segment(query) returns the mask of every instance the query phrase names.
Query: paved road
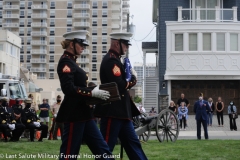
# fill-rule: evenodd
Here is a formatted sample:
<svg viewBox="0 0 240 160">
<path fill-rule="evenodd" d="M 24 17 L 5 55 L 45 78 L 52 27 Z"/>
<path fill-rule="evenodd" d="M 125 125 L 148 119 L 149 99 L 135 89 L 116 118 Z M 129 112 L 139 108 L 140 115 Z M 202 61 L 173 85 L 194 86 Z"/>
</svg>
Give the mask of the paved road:
<svg viewBox="0 0 240 160">
<path fill-rule="evenodd" d="M 213 125 L 208 127 L 209 140 L 210 139 L 239 139 L 240 141 L 240 131 L 230 131 L 230 128 L 229 119 L 228 115 L 224 115 L 224 126 L 222 127 L 218 127 L 217 117 L 215 114 L 213 117 Z M 197 139 L 195 115 L 190 115 L 187 122 L 188 126 L 186 129 L 186 131 L 182 130 L 179 132 L 179 136 L 178 139 Z M 238 130 L 240 130 L 240 119 L 237 119 L 236 121 Z M 157 139 L 155 135 L 155 132 L 152 132 L 152 137 L 151 135 L 150 139 Z M 204 135 L 203 128 L 202 126 L 202 133 L 201 131 L 202 139 L 204 139 Z"/>
</svg>

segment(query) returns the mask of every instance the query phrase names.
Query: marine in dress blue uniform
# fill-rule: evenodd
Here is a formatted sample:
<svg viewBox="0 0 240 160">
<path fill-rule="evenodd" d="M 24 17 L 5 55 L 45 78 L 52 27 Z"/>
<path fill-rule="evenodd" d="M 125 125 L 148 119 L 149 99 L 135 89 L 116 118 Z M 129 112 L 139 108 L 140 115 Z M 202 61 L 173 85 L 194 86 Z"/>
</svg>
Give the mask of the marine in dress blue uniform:
<svg viewBox="0 0 240 160">
<path fill-rule="evenodd" d="M 87 88 L 87 84 L 88 76 L 86 72 L 81 68 L 80 68 L 76 62 L 76 60 L 83 51 L 86 46 L 89 46 L 86 42 L 86 36 L 89 32 L 82 30 L 72 32 L 62 35 L 66 39 L 61 43 L 64 50 L 66 49 L 60 59 L 58 64 L 57 71 L 59 77 L 61 88 L 64 94 L 64 98 L 56 118 L 56 122 L 64 123 L 64 129 L 62 139 L 62 143 L 60 149 L 60 160 L 75 160 L 79 155 L 80 147 L 83 140 L 87 144 L 91 151 L 97 158 L 102 159 L 111 159 L 109 158 L 104 158 L 104 155 L 109 155 L 111 158 L 111 153 L 107 144 L 104 140 L 101 134 L 94 121 L 92 110 L 89 105 L 86 104 L 86 99 L 93 97 L 100 98 L 105 100 L 109 98 L 109 92 L 101 90 L 99 90 L 99 85 L 93 89 L 94 90 Z"/>
<path fill-rule="evenodd" d="M 199 95 L 199 100 L 195 102 L 194 107 L 194 113 L 196 114 L 195 117 L 197 124 L 197 139 L 200 140 L 201 140 L 201 124 L 202 124 L 204 129 L 204 133 L 205 139 L 209 139 L 207 127 L 207 113 L 211 110 L 209 106 L 207 101 L 203 100 L 203 95 L 201 92 Z"/>
<path fill-rule="evenodd" d="M 125 150 L 127 154 L 129 159 L 134 160 L 146 160 L 147 158 L 142 149 L 141 145 L 133 127 L 132 118 L 133 117 L 140 115 L 140 113 L 137 108 L 132 101 L 129 94 L 128 90 L 132 88 L 137 82 L 136 78 L 136 74 L 134 70 L 131 70 L 132 76 L 129 82 L 126 81 L 124 66 L 121 62 L 121 56 L 125 54 L 130 44 L 129 40 L 132 35 L 131 33 L 111 33 L 111 47 L 107 54 L 103 58 L 100 69 L 100 78 L 102 84 L 113 82 L 117 82 L 119 92 L 121 96 L 121 100 L 113 102 L 103 105 L 97 105 L 95 109 L 94 113 L 96 117 L 101 117 L 100 128 L 102 134 L 105 140 L 108 144 L 111 152 L 113 150 L 118 138 L 120 139 L 121 143 Z"/>
</svg>

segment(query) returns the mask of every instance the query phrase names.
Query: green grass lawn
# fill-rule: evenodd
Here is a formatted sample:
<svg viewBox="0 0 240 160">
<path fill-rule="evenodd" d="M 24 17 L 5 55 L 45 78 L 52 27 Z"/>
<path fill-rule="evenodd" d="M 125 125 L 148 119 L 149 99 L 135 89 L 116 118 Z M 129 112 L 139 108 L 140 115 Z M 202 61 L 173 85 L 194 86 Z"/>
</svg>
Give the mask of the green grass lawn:
<svg viewBox="0 0 240 160">
<path fill-rule="evenodd" d="M 147 156 L 149 160 L 196 160 L 238 160 L 240 157 L 240 140 L 200 140 L 202 141 L 194 140 L 177 140 L 175 143 L 169 142 L 160 143 L 156 140 L 152 140 L 142 144 L 144 151 Z M 51 140 L 51 141 L 44 139 L 44 142 L 29 142 L 28 143 L 26 139 L 22 139 L 18 142 L 7 142 L 9 143 L 0 142 L 0 159 L 14 160 L 22 158 L 23 159 L 37 159 L 52 160 L 57 158 L 34 158 L 32 157 L 35 155 L 38 157 L 38 153 L 53 155 L 59 155 L 59 149 L 61 142 L 60 140 L 56 141 Z M 85 154 L 91 155 L 90 151 L 86 145 L 82 145 L 80 153 Z M 1 153 L 6 157 L 6 152 L 8 156 L 16 154 L 16 158 L 1 158 Z M 115 149 L 113 154 L 119 154 L 120 150 L 120 146 L 116 145 Z M 24 158 L 21 156 L 25 154 L 31 156 L 31 158 Z M 128 159 L 124 152 L 124 160 Z M 87 159 L 86 157 L 81 159 Z"/>
</svg>

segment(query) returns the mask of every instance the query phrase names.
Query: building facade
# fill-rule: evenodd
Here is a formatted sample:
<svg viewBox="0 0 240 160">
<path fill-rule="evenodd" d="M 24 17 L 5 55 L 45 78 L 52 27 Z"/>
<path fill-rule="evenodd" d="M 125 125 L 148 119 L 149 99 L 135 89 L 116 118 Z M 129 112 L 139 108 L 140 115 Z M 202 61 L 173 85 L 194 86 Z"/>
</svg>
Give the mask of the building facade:
<svg viewBox="0 0 240 160">
<path fill-rule="evenodd" d="M 166 101 L 174 100 L 176 102 L 180 97 L 180 93 L 185 93 L 186 98 L 190 100 L 190 111 L 192 114 L 194 102 L 198 99 L 198 96 L 201 91 L 204 95 L 204 99 L 206 100 L 211 96 L 216 103 L 218 97 L 220 96 L 225 104 L 225 108 L 224 112 L 227 113 L 227 106 L 232 99 L 238 107 L 240 103 L 239 86 L 240 88 L 240 78 L 239 74 L 240 68 L 240 13 L 239 9 L 240 5 L 240 0 L 181 0 L 177 1 L 171 0 L 168 1 L 160 0 L 159 7 L 159 20 L 158 18 L 159 29 L 159 96 L 160 104 Z"/>
<path fill-rule="evenodd" d="M 99 84 L 99 70 L 102 57 L 107 53 L 110 44 L 109 33 L 114 32 L 118 32 L 122 30 L 126 31 L 127 23 L 127 13 L 129 13 L 129 0 L 48 0 L 2 0 L 0 3 L 0 28 L 11 31 L 22 38 L 21 43 L 23 47 L 21 48 L 20 61 L 23 65 L 25 67 L 29 69 L 31 73 L 37 74 L 38 79 L 58 79 L 57 71 L 56 70 L 59 59 L 63 52 L 63 50 L 60 44 L 63 39 L 62 35 L 67 32 L 78 30 L 86 30 L 90 32 L 87 38 L 90 45 L 77 60 L 78 65 L 89 73 L 89 80 Z"/>
<path fill-rule="evenodd" d="M 9 31 L 5 30 L 0 30 L 0 72 L 1 77 L 0 78 L 19 78 L 20 76 L 20 59 L 21 39 L 20 37 L 16 35 Z"/>
</svg>

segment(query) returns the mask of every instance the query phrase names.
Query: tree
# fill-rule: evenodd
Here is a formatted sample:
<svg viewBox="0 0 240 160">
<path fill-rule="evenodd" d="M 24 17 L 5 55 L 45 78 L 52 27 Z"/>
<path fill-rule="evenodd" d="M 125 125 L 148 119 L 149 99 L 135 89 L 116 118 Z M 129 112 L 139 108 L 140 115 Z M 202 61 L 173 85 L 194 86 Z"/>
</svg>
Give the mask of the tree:
<svg viewBox="0 0 240 160">
<path fill-rule="evenodd" d="M 138 97 L 140 96 L 135 96 L 134 98 L 134 102 L 137 103 L 138 103 L 142 102 L 142 98 Z"/>
</svg>

